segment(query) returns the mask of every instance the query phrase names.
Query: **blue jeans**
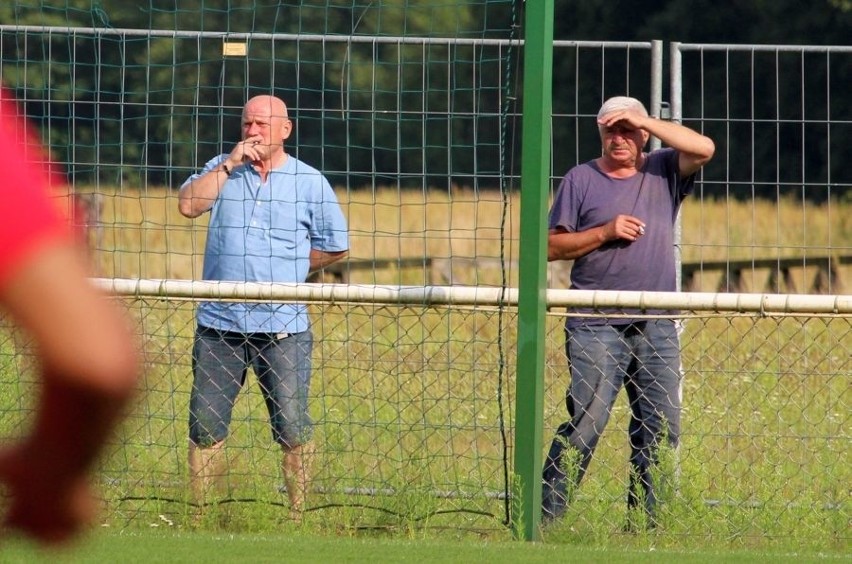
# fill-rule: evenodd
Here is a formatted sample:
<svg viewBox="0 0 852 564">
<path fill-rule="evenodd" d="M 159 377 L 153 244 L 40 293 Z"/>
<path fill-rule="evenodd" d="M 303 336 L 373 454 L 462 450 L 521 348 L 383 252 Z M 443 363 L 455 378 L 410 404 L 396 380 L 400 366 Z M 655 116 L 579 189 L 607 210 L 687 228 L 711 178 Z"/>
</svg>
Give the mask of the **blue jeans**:
<svg viewBox="0 0 852 564">
<path fill-rule="evenodd" d="M 199 326 L 196 331 L 192 360 L 194 377 L 190 400 L 189 427 L 189 439 L 200 447 L 209 447 L 222 441 L 227 437 L 235 401 L 244 384 L 249 366 L 253 368 L 259 383 L 269 414 L 274 441 L 288 448 L 299 446 L 311 439 L 312 421 L 307 410 L 311 371 L 312 334 L 310 330 L 285 336 L 262 333 L 247 334 L 217 330 Z"/>
<path fill-rule="evenodd" d="M 631 451 L 630 460 L 632 468 L 628 496 L 628 507 L 634 507 L 640 502 L 639 485 L 644 491 L 645 508 L 652 517 L 656 500 L 650 469 L 655 462 L 660 439 L 664 436 L 672 447 L 676 447 L 679 441 L 681 412 L 681 386 L 679 341 L 674 321 L 667 319 L 656 319 L 621 325 L 601 325 L 583 326 L 566 332 L 566 353 L 570 364 L 571 381 L 566 397 L 570 420 L 560 425 L 550 448 L 543 472 L 543 515 L 547 518 L 558 517 L 563 513 L 568 502 L 568 485 L 562 462 L 566 449 L 574 451 L 578 463 L 572 489 L 580 484 L 610 416 L 613 405 L 622 386 L 626 389 L 631 411 L 628 433 Z"/>
</svg>

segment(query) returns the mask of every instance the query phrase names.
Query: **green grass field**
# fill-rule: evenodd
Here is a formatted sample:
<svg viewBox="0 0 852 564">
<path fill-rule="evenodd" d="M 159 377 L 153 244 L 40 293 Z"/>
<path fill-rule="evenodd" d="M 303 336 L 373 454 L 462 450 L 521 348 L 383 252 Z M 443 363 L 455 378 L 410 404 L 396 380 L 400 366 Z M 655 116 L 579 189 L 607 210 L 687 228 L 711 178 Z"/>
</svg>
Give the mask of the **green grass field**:
<svg viewBox="0 0 852 564">
<path fill-rule="evenodd" d="M 9 564 L 65 564 L 110 562 L 186 564 L 200 562 L 217 563 L 221 562 L 356 563 L 374 564 L 408 562 L 426 563 L 551 564 L 566 562 L 580 562 L 590 564 L 632 563 L 679 564 L 751 563 L 756 562 L 793 563 L 844 561 L 843 556 L 738 549 L 724 550 L 681 550 L 656 548 L 653 536 L 637 538 L 631 547 L 605 549 L 544 543 L 528 543 L 509 540 L 452 540 L 432 538 L 393 538 L 322 536 L 302 532 L 274 535 L 268 534 L 186 533 L 157 530 L 125 533 L 100 532 L 76 546 L 49 551 L 20 540 L 6 541 L 0 550 L 0 561 Z"/>
<path fill-rule="evenodd" d="M 193 303 L 144 298 L 129 302 L 145 340 L 147 365 L 143 393 L 103 466 L 104 515 L 95 537 L 59 561 L 226 561 L 241 557 L 253 561 L 540 561 L 665 561 L 692 562 L 792 560 L 850 557 L 850 482 L 849 406 L 852 402 L 849 317 L 689 316 L 682 339 L 685 374 L 684 434 L 678 458 L 679 484 L 661 513 L 663 526 L 654 534 L 624 534 L 624 496 L 627 473 L 626 402 L 622 394 L 579 495 L 565 519 L 543 531 L 543 544 L 517 543 L 503 522 L 505 501 L 492 496 L 503 491 L 503 455 L 511 462 L 516 328 L 516 315 L 487 309 L 328 304 L 311 306 L 318 343 L 311 406 L 319 449 L 315 485 L 304 525 L 296 527 L 286 519 L 286 497 L 280 490 L 279 451 L 270 443 L 264 407 L 252 376 L 236 407 L 229 445 L 231 479 L 227 498 L 196 523 L 187 495 L 185 455 Z M 353 256 L 360 258 L 449 253 L 460 256 L 498 257 L 500 202 L 487 196 L 475 206 L 472 195 L 461 191 L 453 202 L 436 195 L 437 203 L 382 192 L 378 205 L 399 214 L 378 224 L 373 207 L 355 194 L 345 202 L 353 230 Z M 123 193 L 108 201 L 101 266 L 110 276 L 197 278 L 204 226 L 176 217 L 175 202 L 160 190 L 145 195 Z M 731 244 L 731 254 L 773 246 L 792 253 L 803 236 L 815 247 L 850 248 L 852 220 L 841 202 L 803 210 L 786 201 L 777 207 L 703 203 L 686 218 L 705 239 L 691 238 L 685 251 L 708 258 Z M 32 389 L 18 377 L 28 367 L 10 338 L 0 339 L 0 429 L 8 436 L 18 431 L 29 413 Z M 551 312 L 546 327 L 544 445 L 564 416 L 565 363 L 560 312 Z M 11 541 L 0 552 L 0 563 L 55 558 Z M 390 271 L 376 282 L 421 284 L 423 278 Z M 505 452 L 500 420 L 510 430 Z M 770 229 L 780 221 L 794 225 L 790 230 Z M 733 232 L 753 246 L 734 244 Z M 763 228 L 748 231 L 749 217 Z"/>
</svg>

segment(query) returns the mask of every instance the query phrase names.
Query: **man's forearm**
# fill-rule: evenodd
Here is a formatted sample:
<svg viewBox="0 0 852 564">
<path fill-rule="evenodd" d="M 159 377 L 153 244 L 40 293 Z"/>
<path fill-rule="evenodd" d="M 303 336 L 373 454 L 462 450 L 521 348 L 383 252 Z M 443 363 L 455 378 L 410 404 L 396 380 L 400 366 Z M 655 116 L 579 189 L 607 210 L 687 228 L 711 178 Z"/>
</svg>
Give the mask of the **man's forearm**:
<svg viewBox="0 0 852 564">
<path fill-rule="evenodd" d="M 644 129 L 659 139 L 662 143 L 679 151 L 708 159 L 712 156 L 715 148 L 713 142 L 707 137 L 687 127 L 677 123 L 653 118 L 648 118 L 644 125 Z"/>
<path fill-rule="evenodd" d="M 229 176 L 225 169 L 226 164 L 222 163 L 215 168 L 181 187 L 179 191 L 179 210 L 182 215 L 191 218 L 197 217 L 210 209 L 218 197 L 222 187 Z"/>
<path fill-rule="evenodd" d="M 599 248 L 606 242 L 606 238 L 603 226 L 601 226 L 581 232 L 551 232 L 548 236 L 547 261 L 561 260 L 573 260 L 581 257 Z"/>
<path fill-rule="evenodd" d="M 310 256 L 310 270 L 313 271 L 318 270 L 342 259 L 348 254 L 348 251 L 328 252 L 315 249 L 311 249 Z"/>
</svg>

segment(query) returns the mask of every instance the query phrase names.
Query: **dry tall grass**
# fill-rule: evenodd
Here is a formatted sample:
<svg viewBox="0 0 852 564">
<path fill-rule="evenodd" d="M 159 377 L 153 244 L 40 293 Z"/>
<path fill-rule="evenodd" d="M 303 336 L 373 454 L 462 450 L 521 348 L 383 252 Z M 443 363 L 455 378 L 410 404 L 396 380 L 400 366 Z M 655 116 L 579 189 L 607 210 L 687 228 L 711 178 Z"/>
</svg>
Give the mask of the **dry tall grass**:
<svg viewBox="0 0 852 564">
<path fill-rule="evenodd" d="M 452 275 L 436 283 L 500 283 L 494 271 L 504 259 L 511 285 L 517 283 L 517 259 L 519 255 L 520 194 L 504 197 L 498 192 L 466 190 L 400 191 L 384 189 L 339 192 L 339 199 L 349 223 L 351 240 L 350 259 L 359 260 L 423 257 L 451 263 Z M 682 249 L 684 262 L 790 257 L 810 257 L 852 254 L 852 220 L 848 199 L 814 204 L 792 200 L 743 202 L 692 198 L 682 209 Z M 150 188 L 143 191 L 124 190 L 104 193 L 102 248 L 98 249 L 101 274 L 106 277 L 191 279 L 200 277 L 207 216 L 191 221 L 178 214 L 175 190 Z M 850 265 L 841 268 L 840 275 L 852 285 Z M 473 269 L 481 272 L 465 276 L 463 271 Z"/>
</svg>

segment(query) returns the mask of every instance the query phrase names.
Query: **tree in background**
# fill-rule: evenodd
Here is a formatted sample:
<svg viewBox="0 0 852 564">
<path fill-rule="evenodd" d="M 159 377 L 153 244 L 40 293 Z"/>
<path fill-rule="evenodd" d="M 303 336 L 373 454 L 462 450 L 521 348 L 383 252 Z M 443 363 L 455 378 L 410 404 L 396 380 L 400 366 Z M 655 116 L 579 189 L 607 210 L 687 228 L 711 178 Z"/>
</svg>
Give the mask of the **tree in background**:
<svg viewBox="0 0 852 564">
<path fill-rule="evenodd" d="M 429 45 L 427 63 L 422 63 L 422 47 L 393 43 L 314 43 L 254 39 L 245 58 L 224 57 L 220 35 L 194 40 L 165 35 L 108 35 L 89 30 L 66 33 L 4 31 L 0 37 L 0 61 L 3 77 L 41 128 L 56 158 L 68 163 L 73 183 L 174 185 L 206 155 L 229 144 L 223 132 L 232 131 L 246 97 L 273 89 L 293 107 L 295 151 L 327 171 L 333 182 L 357 187 L 370 184 L 416 186 L 457 181 L 462 184 L 502 170 L 498 121 L 509 87 L 499 81 L 506 75 L 520 76 L 516 54 L 463 46 Z M 0 5 L 0 21 L 7 25 L 142 30 L 319 34 L 341 37 L 374 36 L 509 38 L 522 15 L 519 0 L 436 3 L 431 0 L 234 2 L 230 0 L 186 0 L 135 5 L 122 0 L 69 0 L 49 6 L 38 0 L 16 0 Z M 757 182 L 845 180 L 845 155 L 828 153 L 852 145 L 852 130 L 835 125 L 831 131 L 832 147 L 825 146 L 827 124 L 852 122 L 852 105 L 826 102 L 847 97 L 838 85 L 850 84 L 852 64 L 847 56 L 821 61 L 817 55 L 753 62 L 706 55 L 702 62 L 705 77 L 737 94 L 728 101 L 685 99 L 684 119 L 701 116 L 711 136 L 722 137 L 728 124 L 704 117 L 731 117 L 731 135 L 754 137 L 754 142 L 732 156 L 727 168 L 736 175 L 758 161 Z M 798 0 L 715 1 L 638 3 L 631 0 L 575 0 L 555 3 L 555 39 L 614 41 L 660 40 L 699 43 L 842 45 L 848 43 L 852 14 L 849 0 L 816 0 L 803 8 Z M 575 89 L 575 76 L 601 76 L 602 60 L 554 57 L 554 110 L 564 113 L 595 113 L 601 93 Z M 554 127 L 555 172 L 593 155 L 577 123 Z M 629 69 L 623 73 L 606 73 L 605 96 L 623 93 L 628 82 L 638 97 L 648 99 L 647 80 L 631 67 L 625 55 L 612 49 L 605 62 Z M 745 92 L 777 101 L 775 125 L 740 131 L 742 121 L 760 121 L 764 116 L 751 116 L 752 100 Z M 789 163 L 773 148 L 779 135 L 806 157 Z M 356 177 L 347 172 L 346 158 L 371 163 L 372 175 Z M 472 74 L 471 65 L 493 59 L 501 72 Z M 818 94 L 801 101 L 801 89 L 775 88 L 793 81 Z M 685 84 L 697 84 L 697 69 L 686 67 Z M 804 118 L 813 123 L 805 133 L 790 130 Z M 723 164 L 721 159 L 707 167 L 708 175 Z"/>
<path fill-rule="evenodd" d="M 842 150 L 852 142 L 852 130 L 841 125 L 852 121 L 852 106 L 836 102 L 848 98 L 848 86 L 852 81 L 852 60 L 847 56 L 829 59 L 822 53 L 757 53 L 752 57 L 728 57 L 725 52 L 702 53 L 701 67 L 685 65 L 683 83 L 695 88 L 700 84 L 699 73 L 703 73 L 705 85 L 730 92 L 730 96 L 684 97 L 684 122 L 701 115 L 708 135 L 714 138 L 747 140 L 725 160 L 719 158 L 705 169 L 705 175 L 752 183 L 755 195 L 774 195 L 779 185 L 809 183 L 851 183 Z M 852 3 L 847 0 L 816 0 L 805 5 L 795 0 L 758 0 L 743 3 L 736 0 L 640 3 L 627 0 L 575 0 L 555 3 L 555 38 L 577 40 L 643 41 L 660 40 L 667 42 L 745 45 L 848 45 L 852 24 Z M 601 75 L 593 60 L 578 68 L 574 60 L 554 58 L 554 92 L 572 92 L 574 76 Z M 555 144 L 573 149 L 575 133 L 554 130 Z M 593 152 L 578 150 L 577 161 L 594 157 L 595 144 L 582 143 Z M 624 83 L 614 82 L 603 97 L 623 93 Z M 579 107 L 596 108 L 602 99 L 580 100 Z M 809 192 L 806 198 L 823 199 L 828 194 Z M 790 153 L 777 151 L 779 138 Z M 754 114 L 756 105 L 772 113 Z M 831 123 L 831 148 L 825 145 Z M 796 159 L 787 159 L 785 154 L 805 155 Z M 644 99 L 649 93 L 640 91 L 634 94 Z M 645 81 L 630 80 L 632 85 L 644 85 Z M 557 170 L 574 163 L 560 162 Z"/>
</svg>

